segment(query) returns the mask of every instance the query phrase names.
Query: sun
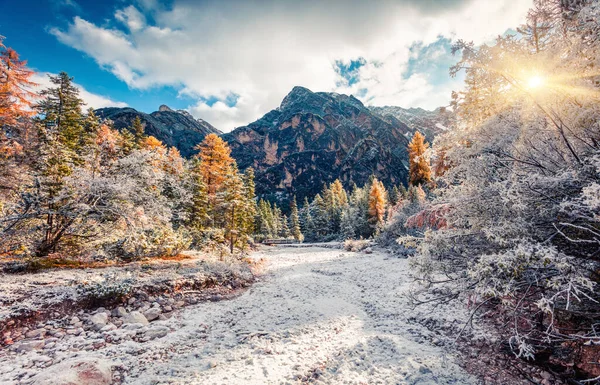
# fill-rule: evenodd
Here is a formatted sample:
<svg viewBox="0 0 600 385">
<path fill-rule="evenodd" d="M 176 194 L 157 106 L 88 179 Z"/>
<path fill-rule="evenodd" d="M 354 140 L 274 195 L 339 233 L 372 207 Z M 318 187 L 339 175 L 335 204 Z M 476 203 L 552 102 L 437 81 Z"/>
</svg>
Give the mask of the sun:
<svg viewBox="0 0 600 385">
<path fill-rule="evenodd" d="M 527 82 L 527 85 L 529 89 L 535 89 L 539 88 L 544 85 L 544 78 L 538 75 L 533 75 L 535 76 L 530 77 Z"/>
</svg>

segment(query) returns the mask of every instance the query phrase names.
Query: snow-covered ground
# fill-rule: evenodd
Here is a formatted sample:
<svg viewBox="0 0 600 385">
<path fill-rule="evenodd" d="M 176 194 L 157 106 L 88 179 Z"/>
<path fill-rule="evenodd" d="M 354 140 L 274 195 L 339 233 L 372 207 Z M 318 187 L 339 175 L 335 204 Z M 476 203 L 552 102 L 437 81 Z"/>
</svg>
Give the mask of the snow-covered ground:
<svg viewBox="0 0 600 385">
<path fill-rule="evenodd" d="M 404 294 L 410 287 L 408 260 L 390 257 L 382 252 L 366 254 L 316 247 L 299 248 L 275 247 L 254 254 L 253 258 L 265 258 L 266 274 L 245 293 L 232 300 L 200 303 L 175 312 L 173 318 L 152 322 L 146 326 L 132 324 L 106 332 L 143 336 L 132 339 L 125 338 L 84 350 L 82 339 L 91 338 L 102 341 L 103 335 L 67 336 L 54 343 L 52 350 L 0 353 L 3 368 L 0 383 L 16 383 L 15 374 L 30 371 L 21 376 L 21 383 L 53 383 L 78 360 L 98 363 L 100 372 L 111 366 L 116 369 L 115 380 L 128 384 L 288 384 L 306 383 L 335 384 L 468 384 L 477 382 L 457 365 L 451 352 L 440 346 L 449 340 L 421 326 L 430 318 L 438 324 L 457 327 L 468 317 L 459 305 L 412 310 Z M 39 370 L 31 363 L 48 362 L 45 368 Z"/>
</svg>

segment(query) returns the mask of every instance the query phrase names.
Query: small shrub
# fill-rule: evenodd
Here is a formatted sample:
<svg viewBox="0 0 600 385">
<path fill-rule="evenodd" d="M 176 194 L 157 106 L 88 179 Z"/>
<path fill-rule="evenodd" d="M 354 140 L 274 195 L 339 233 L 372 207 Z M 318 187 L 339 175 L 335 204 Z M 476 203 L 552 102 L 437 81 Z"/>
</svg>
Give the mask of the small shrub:
<svg viewBox="0 0 600 385">
<path fill-rule="evenodd" d="M 133 280 L 129 278 L 122 279 L 118 278 L 114 275 L 106 275 L 98 281 L 82 283 L 78 285 L 76 289 L 79 296 L 93 304 L 96 304 L 108 302 L 118 302 L 130 295 L 133 289 Z"/>
<path fill-rule="evenodd" d="M 352 239 L 348 239 L 344 242 L 343 246 L 344 250 L 354 252 L 356 252 L 364 250 L 368 247 L 370 246 L 370 242 L 371 241 L 362 239 L 356 240 Z"/>
</svg>

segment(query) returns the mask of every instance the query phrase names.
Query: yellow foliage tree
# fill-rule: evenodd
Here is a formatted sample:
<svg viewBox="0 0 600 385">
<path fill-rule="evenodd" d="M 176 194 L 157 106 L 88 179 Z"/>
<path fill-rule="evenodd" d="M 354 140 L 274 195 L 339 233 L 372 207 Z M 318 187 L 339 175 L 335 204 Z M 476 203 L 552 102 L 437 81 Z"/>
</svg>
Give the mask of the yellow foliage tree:
<svg viewBox="0 0 600 385">
<path fill-rule="evenodd" d="M 421 132 L 416 131 L 409 145 L 409 183 L 416 186 L 426 184 L 431 181 L 431 169 L 428 160 L 424 154 L 429 146 Z"/>
<path fill-rule="evenodd" d="M 369 222 L 371 226 L 377 229 L 380 229 L 384 222 L 384 218 L 386 207 L 386 192 L 385 188 L 382 183 L 375 178 L 373 181 L 369 194 L 369 206 L 368 210 Z"/>
<path fill-rule="evenodd" d="M 235 160 L 230 156 L 230 149 L 227 144 L 217 135 L 211 133 L 205 137 L 204 141 L 195 148 L 200 151 L 197 156 L 199 160 L 197 164 L 198 170 L 197 170 L 205 184 L 208 204 L 208 212 L 213 228 L 216 224 L 217 218 L 216 211 L 221 203 L 222 193 L 227 189 L 226 182 L 237 172 Z M 221 222 L 224 218 L 219 218 Z"/>
</svg>

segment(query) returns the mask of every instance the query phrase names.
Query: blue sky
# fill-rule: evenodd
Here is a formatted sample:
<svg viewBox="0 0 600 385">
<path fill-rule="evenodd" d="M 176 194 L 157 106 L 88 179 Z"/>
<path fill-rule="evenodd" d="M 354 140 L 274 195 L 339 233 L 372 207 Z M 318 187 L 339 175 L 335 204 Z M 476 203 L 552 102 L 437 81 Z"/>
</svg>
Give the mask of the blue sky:
<svg viewBox="0 0 600 385">
<path fill-rule="evenodd" d="M 376 0 L 369 2 L 354 0 L 303 1 L 279 0 L 232 0 L 214 1 L 174 0 L 167 2 L 155 0 L 111 0 L 95 1 L 73 0 L 0 0 L 0 34 L 6 37 L 5 44 L 17 50 L 39 74 L 67 71 L 82 89 L 84 98 L 91 106 L 126 105 L 151 113 L 161 104 L 184 109 L 226 131 L 255 120 L 277 105 L 293 85 L 303 85 L 315 91 L 331 91 L 354 94 L 366 104 L 432 108 L 448 103 L 451 91 L 460 87 L 461 79 L 450 79 L 447 68 L 457 60 L 449 54 L 452 40 L 458 38 L 483 43 L 521 23 L 531 0 Z"/>
</svg>

